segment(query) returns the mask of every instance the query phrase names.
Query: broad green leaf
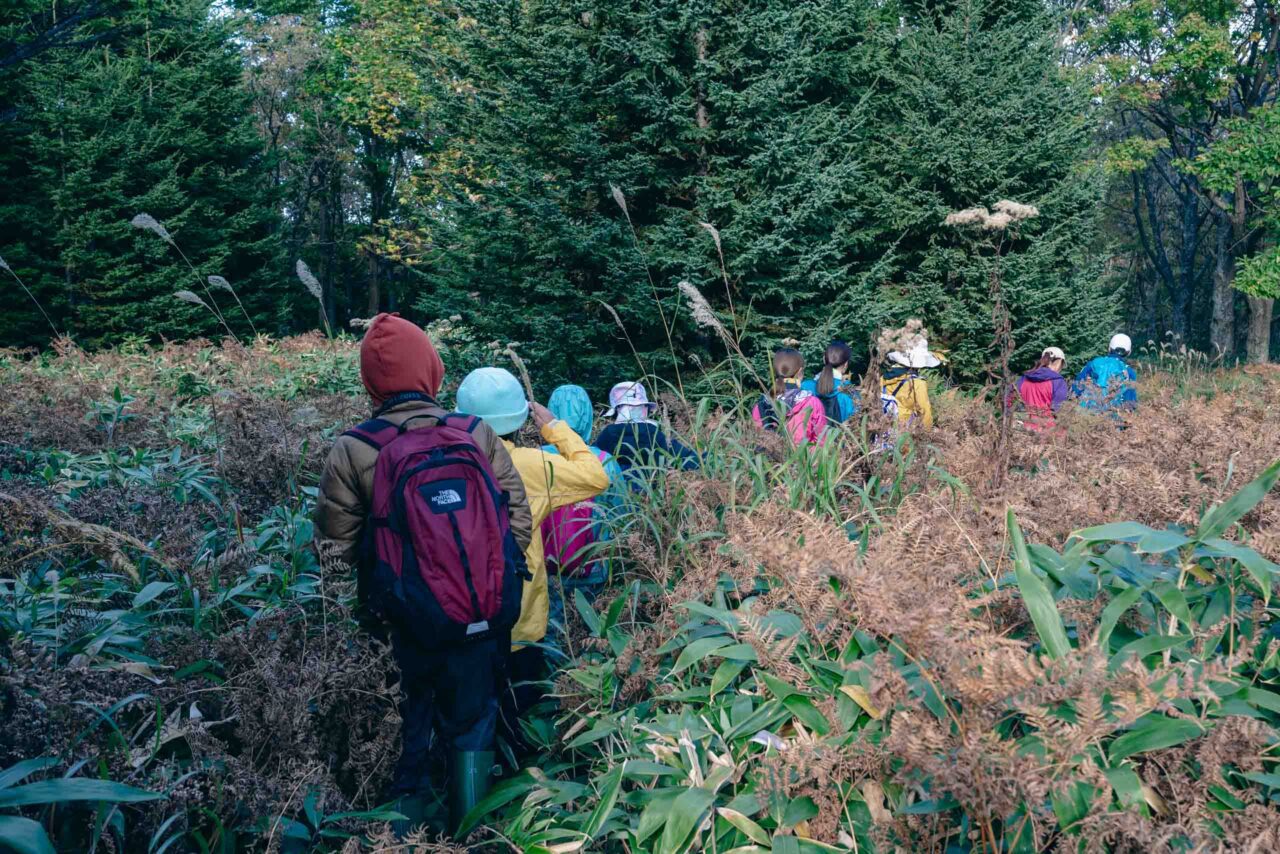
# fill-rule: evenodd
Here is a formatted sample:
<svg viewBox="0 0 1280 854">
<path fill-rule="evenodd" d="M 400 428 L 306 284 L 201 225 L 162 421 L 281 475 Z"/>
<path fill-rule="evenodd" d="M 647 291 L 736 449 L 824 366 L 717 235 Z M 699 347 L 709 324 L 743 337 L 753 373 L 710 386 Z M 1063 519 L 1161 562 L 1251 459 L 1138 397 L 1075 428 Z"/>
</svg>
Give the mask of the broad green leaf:
<svg viewBox="0 0 1280 854">
<path fill-rule="evenodd" d="M 582 830 L 590 839 L 598 835 L 616 804 L 621 788 L 621 782 L 625 772 L 626 760 L 610 769 L 604 776 L 599 800 L 583 826 Z"/>
<path fill-rule="evenodd" d="M 770 836 L 761 826 L 743 814 L 735 810 L 723 807 L 717 809 L 717 813 L 734 827 L 740 831 L 753 842 L 766 846 L 770 845 Z"/>
<path fill-rule="evenodd" d="M 1245 778 L 1273 789 L 1280 789 L 1280 773 L 1271 773 L 1250 772 L 1242 774 Z"/>
<path fill-rule="evenodd" d="M 732 644 L 734 639 L 724 636 L 700 638 L 691 642 L 683 649 L 671 671 L 671 675 L 675 675 L 690 667 L 708 656 L 714 651 Z"/>
<path fill-rule="evenodd" d="M 1088 814 L 1091 802 L 1097 791 L 1094 787 L 1080 780 L 1076 780 L 1069 784 L 1065 793 L 1051 792 L 1051 802 L 1061 829 L 1067 832 L 1072 832 L 1073 826 Z"/>
<path fill-rule="evenodd" d="M 715 650 L 712 654 L 716 656 L 742 662 L 754 662 L 758 660 L 756 650 L 748 644 L 742 643 L 738 644 L 734 644 Z"/>
<path fill-rule="evenodd" d="M 44 828 L 39 822 L 18 816 L 0 815 L 0 848 L 7 849 L 20 854 L 56 854 Z"/>
<path fill-rule="evenodd" d="M 1280 477 L 1280 458 L 1272 463 L 1256 478 L 1224 502 L 1208 511 L 1202 519 L 1195 538 L 1202 541 L 1220 536 L 1264 499 Z"/>
<path fill-rule="evenodd" d="M 1044 648 L 1054 658 L 1060 658 L 1068 653 L 1071 648 L 1060 614 L 1046 585 L 1033 571 L 1023 535 L 1011 508 L 1007 513 L 1007 524 L 1013 548 L 1015 576 L 1020 591 Z"/>
<path fill-rule="evenodd" d="M 1171 615 L 1177 618 L 1184 626 L 1195 626 L 1194 621 L 1184 594 L 1175 584 L 1165 581 L 1152 585 L 1151 591 Z"/>
<path fill-rule="evenodd" d="M 615 598 L 608 609 L 601 629 L 606 632 L 616 624 L 626 603 L 630 597 L 630 593 L 623 593 Z"/>
<path fill-rule="evenodd" d="M 601 740 L 617 732 L 618 726 L 616 722 L 605 719 L 599 719 L 592 728 L 576 736 L 564 746 L 568 749 L 575 749 Z"/>
<path fill-rule="evenodd" d="M 1250 705 L 1280 714 L 1280 693 L 1256 687 L 1248 686 L 1241 690 L 1240 694 Z"/>
<path fill-rule="evenodd" d="M 703 819 L 715 800 L 715 793 L 700 787 L 693 787 L 687 789 L 675 798 L 671 806 L 658 847 L 659 854 L 676 854 L 687 847 L 695 830 Z"/>
<path fill-rule="evenodd" d="M 1127 763 L 1103 769 L 1122 807 L 1127 809 L 1138 808 L 1145 808 L 1146 801 L 1143 793 L 1141 780 L 1133 769 Z"/>
<path fill-rule="evenodd" d="M 593 636 L 597 637 L 601 636 L 601 621 L 599 616 L 581 588 L 574 588 L 574 595 L 575 606 Z"/>
<path fill-rule="evenodd" d="M 746 667 L 745 662 L 726 660 L 721 662 L 710 681 L 709 695 L 711 699 L 730 684 Z"/>
<path fill-rule="evenodd" d="M 783 699 L 784 706 L 798 719 L 812 731 L 821 736 L 830 733 L 830 723 L 822 713 L 813 704 L 807 697 L 799 694 L 794 694 Z"/>
<path fill-rule="evenodd" d="M 536 780 L 526 771 L 522 771 L 515 776 L 498 784 L 464 816 L 459 828 L 459 834 L 463 835 L 477 825 L 481 818 L 496 809 L 524 796 L 536 786 Z"/>
<path fill-rule="evenodd" d="M 684 776 L 686 772 L 681 769 L 648 760 L 629 759 L 625 761 L 624 776 L 633 779 L 680 774 Z"/>
<path fill-rule="evenodd" d="M 1138 552 L 1148 554 L 1161 554 L 1181 548 L 1191 543 L 1191 539 L 1180 533 L 1169 530 L 1156 530 L 1142 537 L 1138 542 L 1136 547 Z"/>
<path fill-rule="evenodd" d="M 799 693 L 796 688 L 783 680 L 763 670 L 758 670 L 754 672 L 757 679 L 763 681 L 768 690 L 779 700 L 783 700 L 794 694 Z"/>
<path fill-rule="evenodd" d="M 1109 639 L 1123 613 L 1136 602 L 1142 596 L 1142 590 L 1136 586 L 1127 588 L 1115 596 L 1105 607 L 1100 618 L 1098 630 L 1098 645 L 1106 652 Z"/>
<path fill-rule="evenodd" d="M 783 810 L 782 825 L 789 828 L 796 826 L 815 817 L 819 814 L 819 810 L 812 798 L 805 796 L 800 796 L 791 799 Z"/>
<path fill-rule="evenodd" d="M 1255 580 L 1263 594 L 1264 601 L 1269 601 L 1273 578 L 1280 570 L 1280 566 L 1264 558 L 1255 551 L 1243 545 L 1220 539 L 1211 539 L 1204 542 L 1204 548 L 1198 553 L 1211 557 L 1225 557 L 1237 561 Z"/>
<path fill-rule="evenodd" d="M 1180 646 L 1189 642 L 1191 638 L 1187 635 L 1166 636 L 1162 635 L 1153 635 L 1140 638 L 1125 645 L 1115 654 L 1109 663 L 1109 667 L 1113 672 L 1127 659 L 1132 656 L 1140 658 Z"/>
<path fill-rule="evenodd" d="M 54 757 L 39 757 L 21 761 L 0 772 L 0 790 L 5 789 L 19 782 L 34 773 L 58 765 L 60 760 Z"/>
<path fill-rule="evenodd" d="M 674 789 L 666 789 L 654 792 L 651 798 L 642 811 L 636 833 L 636 843 L 643 845 L 654 833 L 663 828 L 672 805 L 682 791 Z"/>
<path fill-rule="evenodd" d="M 134 596 L 132 607 L 136 609 L 150 602 L 170 589 L 174 588 L 176 585 L 171 582 L 153 581 L 148 584 Z"/>
<path fill-rule="evenodd" d="M 1171 718 L 1160 715 L 1148 715 L 1128 731 L 1116 738 L 1110 745 L 1109 758 L 1111 763 L 1115 764 L 1128 757 L 1149 751 L 1171 747 L 1182 743 L 1203 734 L 1206 730 L 1195 721 L 1182 718 Z"/>
<path fill-rule="evenodd" d="M 1136 542 L 1149 535 L 1157 532 L 1148 526 L 1133 522 L 1121 522 L 1101 525 L 1075 531 L 1069 537 L 1091 543 L 1114 542 Z"/>
<path fill-rule="evenodd" d="M 65 778 L 37 782 L 0 790 L 0 808 L 57 803 L 69 801 L 102 801 L 118 803 L 132 803 L 163 799 L 165 795 L 139 789 L 114 781 L 83 778 Z"/>
</svg>

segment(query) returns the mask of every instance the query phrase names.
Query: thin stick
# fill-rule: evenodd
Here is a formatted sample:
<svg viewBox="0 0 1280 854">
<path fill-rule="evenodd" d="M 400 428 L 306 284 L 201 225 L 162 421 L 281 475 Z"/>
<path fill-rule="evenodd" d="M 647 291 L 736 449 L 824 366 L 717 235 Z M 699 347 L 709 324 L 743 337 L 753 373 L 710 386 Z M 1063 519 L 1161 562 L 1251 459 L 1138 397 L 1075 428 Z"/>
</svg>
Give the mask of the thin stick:
<svg viewBox="0 0 1280 854">
<path fill-rule="evenodd" d="M 222 287 L 231 292 L 233 296 L 250 326 L 255 338 L 259 334 L 253 321 L 239 297 L 237 292 L 227 279 L 219 276 L 218 277 L 210 276 L 208 280 L 210 284 L 215 284 L 214 279 L 216 278 Z"/>
<path fill-rule="evenodd" d="M 502 350 L 502 354 L 508 356 L 516 367 L 521 379 L 527 399 L 531 402 L 537 400 L 533 392 L 530 378 L 525 364 L 512 345 L 508 344 L 506 348 Z"/>
<path fill-rule="evenodd" d="M 206 294 L 211 308 L 230 336 L 239 343 L 239 339 L 229 325 L 216 303 L 206 281 L 202 279 L 192 263 L 178 245 L 173 240 L 169 240 L 169 245 L 173 247 L 188 266 L 191 272 Z"/>
<path fill-rule="evenodd" d="M 19 276 L 1 256 L 0 259 L 0 266 L 10 274 L 18 283 L 23 290 L 36 306 L 54 333 L 55 338 L 59 338 L 63 336 L 57 329 L 55 325 L 41 304 Z"/>
<path fill-rule="evenodd" d="M 638 234 L 629 214 L 624 194 L 618 186 L 611 186 L 611 191 L 616 202 L 622 210 L 629 226 L 634 246 L 642 259 L 654 299 L 658 309 L 672 358 L 677 381 L 681 397 L 686 399 L 677 357 L 674 347 L 671 331 L 672 327 L 668 323 L 660 296 L 653 278 L 647 256 L 638 239 Z"/>
</svg>

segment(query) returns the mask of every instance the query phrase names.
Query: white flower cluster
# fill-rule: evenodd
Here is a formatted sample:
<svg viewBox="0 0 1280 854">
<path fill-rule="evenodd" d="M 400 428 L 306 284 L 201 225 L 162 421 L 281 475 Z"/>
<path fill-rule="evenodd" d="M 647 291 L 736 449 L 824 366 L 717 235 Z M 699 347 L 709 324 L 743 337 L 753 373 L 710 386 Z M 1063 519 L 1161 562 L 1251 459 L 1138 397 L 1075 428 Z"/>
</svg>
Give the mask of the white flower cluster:
<svg viewBox="0 0 1280 854">
<path fill-rule="evenodd" d="M 1036 217 L 1040 214 L 1037 207 L 1007 200 L 999 200 L 994 206 L 995 212 L 991 212 L 985 207 L 980 206 L 953 212 L 946 217 L 944 224 L 959 227 L 976 227 L 992 231 L 1002 231 L 1013 223 Z"/>
</svg>

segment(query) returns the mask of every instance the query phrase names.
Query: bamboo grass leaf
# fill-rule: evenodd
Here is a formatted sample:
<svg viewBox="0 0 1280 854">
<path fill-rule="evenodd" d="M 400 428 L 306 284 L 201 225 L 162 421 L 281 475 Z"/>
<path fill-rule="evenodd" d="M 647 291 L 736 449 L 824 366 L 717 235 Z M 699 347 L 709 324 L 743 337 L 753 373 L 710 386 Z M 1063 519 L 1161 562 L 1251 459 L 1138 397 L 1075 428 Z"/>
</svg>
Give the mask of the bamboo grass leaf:
<svg viewBox="0 0 1280 854">
<path fill-rule="evenodd" d="M 1071 648 L 1061 616 L 1046 585 L 1034 572 L 1025 540 L 1011 508 L 1007 513 L 1007 525 L 1014 552 L 1014 565 L 1016 581 L 1043 647 L 1054 658 L 1060 658 L 1069 653 Z"/>
</svg>

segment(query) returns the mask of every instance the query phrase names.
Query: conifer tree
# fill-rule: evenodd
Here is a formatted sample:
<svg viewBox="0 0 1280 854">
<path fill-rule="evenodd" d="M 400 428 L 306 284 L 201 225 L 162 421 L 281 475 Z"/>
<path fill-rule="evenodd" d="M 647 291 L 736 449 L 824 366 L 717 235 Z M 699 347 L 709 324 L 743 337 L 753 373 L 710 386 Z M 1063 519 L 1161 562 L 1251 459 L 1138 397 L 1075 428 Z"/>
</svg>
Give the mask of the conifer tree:
<svg viewBox="0 0 1280 854">
<path fill-rule="evenodd" d="M 1086 166 L 1091 129 L 1085 92 L 1059 70 L 1053 27 L 1037 5 L 965 1 L 943 9 L 848 1 L 817 4 L 767 0 L 724 10 L 719 4 L 674 2 L 604 3 L 585 13 L 542 2 L 461 3 L 446 14 L 405 9 L 393 18 L 408 27 L 452 26 L 446 50 L 422 51 L 416 78 L 435 88 L 438 150 L 418 182 L 418 226 L 428 233 L 434 255 L 419 267 L 421 311 L 433 316 L 461 313 L 487 337 L 518 338 L 544 371 L 598 381 L 636 368 L 604 303 L 616 308 L 649 370 L 670 371 L 665 325 L 670 324 L 678 359 L 712 347 L 681 307 L 676 283 L 688 278 L 723 310 L 732 299 L 758 352 L 791 335 L 815 351 L 831 336 L 847 337 L 862 349 L 877 327 L 921 315 L 967 377 L 982 374 L 992 337 L 985 279 L 942 222 L 949 210 L 1008 197 L 1043 209 L 1004 268 L 1021 356 L 1050 342 L 1082 354 L 1109 332 L 1114 312 L 1100 279 L 1098 217 L 1101 184 Z M 713 242 L 700 222 L 718 227 L 731 282 L 726 294 Z M 625 195 L 625 212 L 612 198 L 611 185 Z"/>
<path fill-rule="evenodd" d="M 175 337 L 218 333 L 221 326 L 209 311 L 173 298 L 174 291 L 194 288 L 210 274 L 227 278 L 264 331 L 281 331 L 278 313 L 284 280 L 278 274 L 276 213 L 260 161 L 261 146 L 253 128 L 241 82 L 242 66 L 228 26 L 211 15 L 209 0 L 134 0 L 119 4 L 109 22 L 114 34 L 79 50 L 75 44 L 24 62 L 4 80 L 14 106 L 13 120 L 0 125 L 0 187 L 0 251 L 54 316 L 82 345 L 116 341 L 129 334 Z M 7 344 L 41 341 L 40 317 L 33 306 L 17 306 L 0 318 L 0 334 Z M 130 226 L 131 217 L 144 211 L 163 223 L 197 270 L 195 275 L 165 241 Z M 228 292 L 213 292 L 235 331 L 248 334 L 249 325 Z"/>
</svg>

